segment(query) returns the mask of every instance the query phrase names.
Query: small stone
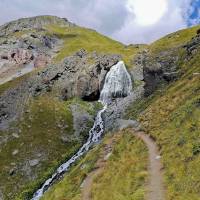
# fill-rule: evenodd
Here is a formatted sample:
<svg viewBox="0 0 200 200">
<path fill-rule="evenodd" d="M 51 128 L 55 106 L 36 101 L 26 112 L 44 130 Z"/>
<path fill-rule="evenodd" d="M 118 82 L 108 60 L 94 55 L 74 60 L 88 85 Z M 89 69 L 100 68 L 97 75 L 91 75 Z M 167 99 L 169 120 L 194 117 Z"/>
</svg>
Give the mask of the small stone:
<svg viewBox="0 0 200 200">
<path fill-rule="evenodd" d="M 12 154 L 14 157 L 17 153 L 18 155 L 19 149 L 18 151 L 17 149 L 13 151 Z"/>
<path fill-rule="evenodd" d="M 39 153 L 38 152 L 37 157 L 41 157 L 42 155 L 43 154 Z"/>
<path fill-rule="evenodd" d="M 23 146 L 24 144 L 25 143 L 20 143 L 20 146 Z"/>
<path fill-rule="evenodd" d="M 62 128 L 62 125 L 60 124 L 57 125 L 58 128 Z"/>
<path fill-rule="evenodd" d="M 193 73 L 193 76 L 199 76 L 200 74 L 200 73 L 196 72 L 197 73 Z"/>
<path fill-rule="evenodd" d="M 107 154 L 104 158 L 104 160 L 108 160 L 109 158 L 112 154 L 111 152 Z"/>
<path fill-rule="evenodd" d="M 11 169 L 9 172 L 10 177 L 11 176 L 14 175 L 15 171 L 15 169 Z"/>
<path fill-rule="evenodd" d="M 16 133 L 12 133 L 12 136 L 15 138 L 19 138 L 19 135 Z"/>
<path fill-rule="evenodd" d="M 161 158 L 160 154 L 159 156 L 158 154 L 155 159 L 158 160 Z"/>
<path fill-rule="evenodd" d="M 31 167 L 33 167 L 39 164 L 39 160 L 37 159 L 32 159 L 34 160 L 30 160 L 29 163 Z"/>
<path fill-rule="evenodd" d="M 65 136 L 61 136 L 61 138 L 62 142 L 66 143 L 69 142 L 69 138 Z"/>
<path fill-rule="evenodd" d="M 16 163 L 12 162 L 11 164 L 12 166 L 16 166 Z"/>
<path fill-rule="evenodd" d="M 85 169 L 87 166 L 88 165 L 85 164 L 81 165 L 81 170 Z"/>
</svg>

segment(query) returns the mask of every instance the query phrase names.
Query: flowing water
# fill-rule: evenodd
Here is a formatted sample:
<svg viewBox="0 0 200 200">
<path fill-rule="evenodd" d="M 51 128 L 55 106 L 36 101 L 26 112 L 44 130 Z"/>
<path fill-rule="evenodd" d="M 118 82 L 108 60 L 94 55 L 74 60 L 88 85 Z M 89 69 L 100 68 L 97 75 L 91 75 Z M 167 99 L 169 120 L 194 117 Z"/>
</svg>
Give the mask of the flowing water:
<svg viewBox="0 0 200 200">
<path fill-rule="evenodd" d="M 103 122 L 102 115 L 105 111 L 107 108 L 108 103 L 112 101 L 112 98 L 123 97 L 128 96 L 132 89 L 132 82 L 130 76 L 127 71 L 123 62 L 124 61 L 120 61 L 110 69 L 111 70 L 107 73 L 103 89 L 101 92 L 100 97 L 100 102 L 104 105 L 103 109 L 98 112 L 93 126 L 91 130 L 89 132 L 89 137 L 87 141 L 79 150 L 76 154 L 71 157 L 68 161 L 61 165 L 51 177 L 47 180 L 45 182 L 40 189 L 37 190 L 34 194 L 32 200 L 38 200 L 41 198 L 45 191 L 47 191 L 56 181 L 60 179 L 63 175 L 76 160 L 77 160 L 85 153 L 96 143 L 100 140 L 102 135 L 104 131 L 104 126 Z"/>
<path fill-rule="evenodd" d="M 33 200 L 39 200 L 46 190 L 48 190 L 48 188 L 64 174 L 74 162 L 86 152 L 87 152 L 92 145 L 99 141 L 104 131 L 103 121 L 102 117 L 102 113 L 105 111 L 107 106 L 105 105 L 103 109 L 99 111 L 96 117 L 93 127 L 89 132 L 89 137 L 87 141 L 79 150 L 79 151 L 66 162 L 60 166 L 52 176 L 47 180 L 45 182 L 40 189 L 36 191 L 32 199 Z"/>
<path fill-rule="evenodd" d="M 125 97 L 129 95 L 132 90 L 132 81 L 130 76 L 126 69 L 125 65 L 123 61 L 121 61 L 116 64 L 117 65 L 112 66 L 111 70 L 107 73 L 104 84 L 103 88 L 100 95 L 100 102 L 101 100 L 104 104 L 108 104 L 111 103 L 113 98 Z"/>
</svg>

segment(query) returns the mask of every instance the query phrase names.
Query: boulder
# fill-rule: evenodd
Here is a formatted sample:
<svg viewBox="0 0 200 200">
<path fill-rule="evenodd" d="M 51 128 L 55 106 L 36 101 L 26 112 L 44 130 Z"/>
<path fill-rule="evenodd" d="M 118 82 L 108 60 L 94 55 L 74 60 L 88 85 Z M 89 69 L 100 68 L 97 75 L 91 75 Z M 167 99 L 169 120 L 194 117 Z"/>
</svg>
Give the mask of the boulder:
<svg viewBox="0 0 200 200">
<path fill-rule="evenodd" d="M 99 82 L 98 77 L 91 76 L 87 74 L 88 75 L 79 75 L 76 82 L 76 95 L 80 97 L 85 100 L 92 101 L 98 100 L 99 98 L 100 90 L 99 86 Z"/>
<path fill-rule="evenodd" d="M 46 55 L 42 54 L 40 54 L 35 58 L 34 63 L 34 67 L 36 68 L 48 66 L 46 65 L 49 63 L 49 59 Z"/>
<path fill-rule="evenodd" d="M 32 168 L 33 167 L 39 164 L 39 159 L 32 159 L 34 160 L 29 160 L 29 164 Z"/>
<path fill-rule="evenodd" d="M 81 134 L 84 138 L 85 137 L 84 133 L 85 135 L 86 133 L 86 137 L 90 127 L 89 122 L 92 123 L 94 122 L 93 116 L 91 116 L 88 112 L 81 108 L 82 107 L 76 104 L 72 105 L 71 104 L 71 109 L 73 117 L 73 124 L 76 137 L 79 138 Z"/>
<path fill-rule="evenodd" d="M 158 55 L 157 56 L 151 55 L 147 53 L 143 58 L 143 73 L 145 85 L 144 86 L 145 92 L 145 96 L 149 96 L 150 95 L 158 88 L 164 84 L 168 84 L 170 82 L 176 80 L 178 76 L 179 78 L 179 73 L 177 67 L 177 62 L 179 58 L 177 54 L 178 51 L 175 49 L 162 52 Z"/>
<path fill-rule="evenodd" d="M 8 58 L 10 61 L 15 63 L 16 64 L 26 64 L 30 62 L 34 59 L 34 56 L 31 51 L 24 49 L 14 49 L 16 50 L 11 50 L 13 51 L 9 52 Z"/>
<path fill-rule="evenodd" d="M 13 151 L 12 154 L 14 156 L 18 154 L 19 150 L 17 149 Z"/>
<path fill-rule="evenodd" d="M 34 95 L 40 94 L 48 89 L 57 85 L 61 88 L 61 99 L 67 100 L 68 99 L 76 96 L 88 101 L 98 100 L 99 98 L 100 91 L 102 88 L 105 77 L 110 68 L 120 60 L 120 56 L 116 55 L 106 55 L 88 54 L 85 50 L 81 49 L 80 51 L 76 53 L 72 56 L 70 56 L 63 60 L 60 64 L 54 65 L 43 71 L 38 75 L 37 82 L 34 87 Z"/>
</svg>

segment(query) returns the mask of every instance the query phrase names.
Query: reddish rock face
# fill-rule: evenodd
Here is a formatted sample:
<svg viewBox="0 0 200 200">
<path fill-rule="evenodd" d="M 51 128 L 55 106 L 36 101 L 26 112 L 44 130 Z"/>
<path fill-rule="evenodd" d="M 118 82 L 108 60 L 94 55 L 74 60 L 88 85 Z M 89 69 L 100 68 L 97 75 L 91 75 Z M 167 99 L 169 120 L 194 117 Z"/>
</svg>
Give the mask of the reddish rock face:
<svg viewBox="0 0 200 200">
<path fill-rule="evenodd" d="M 49 59 L 46 55 L 42 54 L 41 54 L 37 56 L 34 61 L 34 67 L 36 68 L 40 67 L 44 67 L 49 63 Z"/>
<path fill-rule="evenodd" d="M 14 62 L 16 64 L 26 64 L 30 62 L 30 61 L 34 59 L 34 56 L 31 51 L 23 49 L 17 49 L 13 50 L 13 51 L 9 53 L 8 57 L 9 61 Z"/>
</svg>

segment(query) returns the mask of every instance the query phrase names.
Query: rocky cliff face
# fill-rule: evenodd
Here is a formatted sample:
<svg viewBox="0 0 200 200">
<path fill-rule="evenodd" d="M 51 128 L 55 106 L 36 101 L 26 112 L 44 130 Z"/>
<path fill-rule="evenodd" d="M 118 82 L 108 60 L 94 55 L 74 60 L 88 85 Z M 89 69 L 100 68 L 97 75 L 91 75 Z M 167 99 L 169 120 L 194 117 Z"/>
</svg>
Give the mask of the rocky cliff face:
<svg viewBox="0 0 200 200">
<path fill-rule="evenodd" d="M 62 98 L 66 100 L 75 96 L 80 98 L 84 100 L 93 101 L 99 99 L 100 90 L 102 89 L 103 84 L 106 73 L 110 70 L 110 68 L 120 60 L 120 55 L 106 55 L 94 53 L 88 53 L 82 49 L 74 55 L 66 58 L 64 61 L 57 65 L 53 65 L 48 68 L 40 73 L 37 80 L 38 85 L 35 88 L 35 95 L 45 90 L 52 89 L 59 86 L 61 92 Z"/>
<path fill-rule="evenodd" d="M 58 98 L 66 101 L 74 97 L 78 97 L 84 100 L 89 101 L 94 101 L 99 99 L 99 95 L 103 85 L 105 77 L 110 68 L 120 60 L 120 55 L 99 55 L 95 53 L 89 54 L 85 50 L 81 50 L 74 55 L 67 58 L 62 62 L 56 65 L 51 65 L 47 68 L 28 78 L 24 81 L 18 86 L 7 91 L 1 95 L 0 100 L 0 105 L 1 109 L 0 114 L 0 127 L 4 127 L 5 124 L 15 119 L 22 112 L 24 107 L 30 98 L 38 96 L 47 93 L 51 92 L 56 93 Z"/>
<path fill-rule="evenodd" d="M 34 67 L 45 67 L 52 59 L 58 50 L 62 42 L 56 36 L 49 34 L 46 28 L 47 26 L 57 24 L 64 27 L 75 26 L 69 22 L 65 19 L 61 19 L 56 17 L 48 16 L 41 16 L 32 18 L 22 19 L 11 22 L 0 27 L 0 36 L 1 34 L 0 43 L 0 82 L 1 84 L 16 77 L 20 76 L 34 69 Z"/>
<path fill-rule="evenodd" d="M 169 84 L 169 83 L 178 79 L 181 75 L 180 69 L 180 65 L 185 61 L 190 60 L 197 52 L 198 47 L 199 49 L 200 35 L 196 34 L 192 39 L 185 44 L 183 43 L 173 48 L 165 49 L 155 54 L 151 50 L 147 51 L 142 54 L 140 62 L 142 63 L 143 67 L 143 73 L 145 85 L 144 87 L 145 89 L 145 95 L 148 96 L 152 94 L 156 89 L 163 85 Z M 177 32 L 177 36 L 179 37 L 179 35 Z M 136 63 L 138 64 L 137 61 L 136 59 Z"/>
</svg>

